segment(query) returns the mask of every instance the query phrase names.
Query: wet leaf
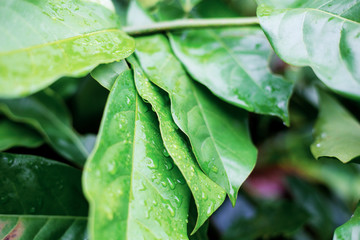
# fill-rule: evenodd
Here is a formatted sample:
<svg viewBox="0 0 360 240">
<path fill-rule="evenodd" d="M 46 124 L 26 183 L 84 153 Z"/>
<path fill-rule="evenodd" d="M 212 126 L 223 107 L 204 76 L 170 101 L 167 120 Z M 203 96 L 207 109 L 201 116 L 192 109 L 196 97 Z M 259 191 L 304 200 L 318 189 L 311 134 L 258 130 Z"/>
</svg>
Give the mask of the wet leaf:
<svg viewBox="0 0 360 240">
<path fill-rule="evenodd" d="M 234 205 L 238 190 L 240 186 L 250 173 L 255 165 L 257 152 L 250 139 L 247 126 L 247 114 L 222 103 L 201 86 L 193 82 L 188 76 L 172 53 L 166 38 L 160 35 L 136 38 L 137 49 L 136 53 L 142 68 L 152 82 L 167 92 L 170 95 L 172 116 L 175 122 L 184 133 L 189 137 L 194 153 L 201 168 L 212 180 L 224 188 L 228 194 Z"/>
<path fill-rule="evenodd" d="M 95 148 L 85 167 L 83 180 L 85 192 L 90 202 L 90 222 L 89 229 L 91 239 L 134 239 L 138 240 L 145 239 L 187 239 L 186 221 L 189 208 L 190 193 L 180 172 L 173 164 L 172 159 L 164 154 L 164 149 L 155 115 L 137 94 L 131 72 L 129 70 L 122 73 L 117 79 L 110 93 L 104 114 Z"/>
<path fill-rule="evenodd" d="M 358 99 L 360 98 L 360 47 L 360 25 L 359 4 L 359 0 L 321 0 L 317 1 L 307 0 L 286 0 L 279 4 L 280 1 L 270 0 L 258 0 L 259 6 L 257 13 L 260 23 L 275 51 L 281 59 L 290 64 L 298 66 L 310 66 L 316 74 L 327 86 L 340 93 Z"/>
<path fill-rule="evenodd" d="M 272 50 L 263 32 L 257 27 L 251 28 L 238 28 L 216 29 L 192 30 L 169 34 L 173 50 L 179 59 L 193 78 L 206 86 L 216 95 L 225 101 L 253 112 L 278 116 L 289 126 L 288 106 L 288 102 L 292 92 L 292 83 L 285 80 L 280 76 L 275 75 L 271 73 L 268 63 Z"/>
<path fill-rule="evenodd" d="M 79 136 L 72 127 L 70 115 L 65 105 L 59 97 L 50 89 L 46 89 L 46 90 L 25 98 L 11 99 L 0 99 L 0 111 L 6 115 L 10 119 L 14 121 L 24 123 L 29 125 L 38 131 L 44 137 L 45 141 L 51 145 L 57 152 L 75 164 L 79 166 L 83 165 L 88 155 L 88 153 Z"/>
<path fill-rule="evenodd" d="M 81 171 L 62 163 L 35 156 L 0 153 L 0 239 L 65 239 L 87 239 L 86 234 L 86 219 L 88 205 L 82 193 L 81 184 Z"/>
<path fill-rule="evenodd" d="M 77 240 L 84 240 L 88 239 L 86 229 L 87 217 L 75 217 L 53 216 L 42 216 L 20 215 L 4 215 L 0 214 L 0 238 L 7 240 L 23 240 L 34 239 L 38 240 L 43 239 Z"/>
<path fill-rule="evenodd" d="M 209 220 L 206 221 L 195 233 L 191 235 L 192 228 L 193 230 L 196 225 L 197 221 L 197 210 L 195 202 L 192 200 L 190 203 L 190 207 L 188 221 L 189 219 L 188 226 L 188 230 L 189 240 L 208 240 L 208 236 Z"/>
<path fill-rule="evenodd" d="M 358 204 L 357 208 L 355 211 L 355 212 L 349 221 L 339 227 L 335 230 L 334 239 L 333 237 L 334 240 L 353 239 L 357 239 L 360 235 L 360 204 Z"/>
<path fill-rule="evenodd" d="M 0 153 L 0 214 L 13 214 L 17 215 L 21 214 L 30 215 L 49 215 L 86 216 L 88 207 L 87 203 L 82 193 L 81 184 L 81 171 L 62 163 L 40 157 L 28 155 L 20 155 L 4 153 Z"/>
<path fill-rule="evenodd" d="M 206 176 L 198 165 L 189 145 L 186 140 L 186 136 L 179 130 L 173 119 L 171 114 L 169 97 L 159 88 L 148 80 L 134 57 L 127 58 L 131 63 L 134 70 L 135 83 L 137 90 L 142 98 L 150 103 L 157 114 L 160 124 L 160 129 L 165 148 L 163 153 L 166 155 L 170 155 L 181 172 L 185 179 L 192 193 L 195 200 L 195 204 L 198 211 L 198 216 L 192 227 L 191 231 L 196 232 L 199 228 L 223 202 L 225 197 L 225 192 L 215 183 Z"/>
<path fill-rule="evenodd" d="M 29 95 L 49 85 L 61 76 L 79 76 L 84 75 L 99 64 L 111 62 L 127 57 L 134 49 L 134 41 L 119 29 L 120 25 L 114 12 L 107 9 L 99 4 L 79 0 L 59 1 L 54 0 L 44 1 L 11 0 L 0 2 L 0 24 L 2 28 L 0 38 L 0 96 L 8 98 Z"/>
<path fill-rule="evenodd" d="M 315 127 L 314 135 L 315 139 L 311 146 L 311 150 L 315 158 L 326 157 L 333 157 L 337 158 L 344 163 L 346 163 L 360 156 L 360 125 L 358 121 L 343 107 L 334 99 L 325 93 L 320 91 L 320 97 L 321 101 L 320 108 L 320 112 Z"/>
<path fill-rule="evenodd" d="M 121 60 L 123 61 L 106 64 L 102 64 L 97 67 L 91 72 L 91 76 L 97 81 L 104 87 L 109 90 L 110 90 L 118 76 L 123 72 L 129 68 L 124 60 Z"/>
<path fill-rule="evenodd" d="M 33 129 L 25 125 L 16 123 L 6 119 L 2 119 L 0 122 L 0 152 L 10 148 L 15 147 L 22 147 L 35 148 L 43 144 L 44 140 L 43 140 L 42 136 Z"/>
</svg>

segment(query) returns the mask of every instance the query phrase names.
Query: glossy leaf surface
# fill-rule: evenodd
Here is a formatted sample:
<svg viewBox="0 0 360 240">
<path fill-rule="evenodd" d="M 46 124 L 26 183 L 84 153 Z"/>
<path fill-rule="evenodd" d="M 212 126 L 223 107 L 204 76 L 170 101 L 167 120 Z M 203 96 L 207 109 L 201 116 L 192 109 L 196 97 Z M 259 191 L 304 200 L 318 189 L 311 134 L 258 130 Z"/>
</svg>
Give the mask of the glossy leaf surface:
<svg viewBox="0 0 360 240">
<path fill-rule="evenodd" d="M 134 70 L 134 77 L 137 90 L 142 98 L 150 103 L 157 114 L 160 124 L 160 129 L 165 148 L 164 150 L 166 155 L 170 155 L 181 172 L 185 179 L 192 193 L 195 200 L 195 204 L 198 211 L 198 216 L 196 221 L 194 222 L 193 229 L 188 229 L 195 232 L 222 203 L 225 197 L 225 193 L 220 186 L 219 186 L 207 177 L 202 171 L 197 163 L 190 146 L 185 139 L 186 137 L 178 128 L 173 119 L 171 114 L 169 96 L 159 88 L 150 82 L 147 78 L 138 64 L 134 57 L 127 58 L 131 63 Z"/>
<path fill-rule="evenodd" d="M 360 125 L 358 121 L 344 108 L 334 99 L 328 95 L 320 91 L 321 102 L 319 115 L 315 127 L 314 135 L 315 139 L 311 146 L 311 150 L 315 158 L 326 157 L 333 157 L 337 158 L 344 163 L 346 163 L 360 156 Z"/>
<path fill-rule="evenodd" d="M 99 64 L 119 60 L 130 55 L 134 48 L 134 41 L 119 29 L 119 23 L 115 14 L 99 4 L 78 0 L 60 1 L 54 0 L 48 1 L 38 0 L 34 1 L 26 0 L 10 0 L 0 2 L 0 23 L 1 27 L 0 44 L 0 97 L 14 97 L 26 95 L 37 91 L 49 85 L 61 76 L 77 76 L 84 75 Z"/>
<path fill-rule="evenodd" d="M 72 128 L 70 115 L 63 102 L 54 92 L 49 89 L 46 90 L 25 98 L 13 99 L 0 99 L 0 111 L 12 120 L 30 125 L 43 135 L 45 139 L 58 153 L 79 166 L 83 165 L 88 155 L 88 153 L 79 136 Z"/>
<path fill-rule="evenodd" d="M 2 119 L 0 122 L 0 151 L 3 151 L 12 147 L 17 147 L 21 146 L 23 147 L 34 148 L 40 146 L 44 141 L 41 135 L 34 130 L 30 128 L 25 125 L 16 123 L 6 119 Z"/>
<path fill-rule="evenodd" d="M 343 94 L 359 99 L 360 97 L 360 47 L 360 21 L 359 8 L 360 4 L 359 0 L 321 0 L 317 1 L 309 0 L 287 0 L 278 5 L 278 1 L 258 0 L 259 6 L 257 13 L 261 26 L 265 32 L 274 49 L 281 59 L 290 64 L 298 66 L 310 66 L 321 80 L 328 86 L 334 90 Z"/>
<path fill-rule="evenodd" d="M 28 155 L 20 155 L 4 153 L 0 153 L 0 214 L 7 214 L 54 215 L 86 216 L 88 207 L 87 203 L 82 193 L 81 184 L 81 171 L 62 163 L 40 157 Z"/>
<path fill-rule="evenodd" d="M 283 79 L 282 77 L 272 74 L 268 65 L 268 60 L 272 52 L 271 48 L 263 32 L 257 27 L 251 28 L 242 28 L 210 29 L 186 31 L 170 34 L 171 44 L 176 55 L 184 65 L 193 78 L 206 86 L 216 95 L 225 101 L 253 112 L 278 116 L 287 124 L 289 124 L 288 107 L 288 103 L 292 90 L 292 83 Z"/>
<path fill-rule="evenodd" d="M 0 239 L 10 240 L 14 239 L 19 240 L 39 240 L 48 239 L 71 240 L 84 240 L 88 239 L 86 229 L 87 217 L 75 217 L 53 216 L 42 216 L 20 215 L 0 215 Z"/>
<path fill-rule="evenodd" d="M 357 239 L 360 235 L 360 205 L 359 203 L 355 211 L 355 212 L 350 220 L 336 229 L 335 232 L 333 240 L 353 239 Z"/>
<path fill-rule="evenodd" d="M 97 81 L 104 87 L 110 91 L 115 81 L 120 74 L 125 71 L 128 70 L 128 66 L 124 60 L 123 60 L 119 62 L 108 63 L 110 64 L 104 64 L 100 65 L 97 67 L 91 72 L 91 76 Z"/>
<path fill-rule="evenodd" d="M 83 181 L 86 194 L 90 202 L 90 223 L 89 227 L 91 238 L 96 239 L 187 239 L 186 221 L 189 208 L 190 193 L 181 174 L 170 157 L 164 155 L 164 149 L 155 115 L 148 106 L 143 103 L 136 91 L 131 71 L 130 70 L 121 74 L 116 81 L 110 93 L 101 125 L 96 147 L 86 165 Z"/>
<path fill-rule="evenodd" d="M 201 86 L 193 82 L 188 76 L 172 53 L 166 38 L 160 35 L 137 38 L 136 41 L 137 46 L 136 54 L 142 67 L 150 80 L 169 94 L 171 101 L 171 110 L 174 121 L 189 138 L 194 152 L 200 166 L 205 173 L 214 181 L 224 188 L 228 194 L 232 202 L 235 203 L 237 192 L 240 186 L 250 173 L 255 165 L 257 152 L 250 139 L 247 127 L 247 118 L 246 114 L 221 103 L 219 100 L 210 94 Z"/>
</svg>

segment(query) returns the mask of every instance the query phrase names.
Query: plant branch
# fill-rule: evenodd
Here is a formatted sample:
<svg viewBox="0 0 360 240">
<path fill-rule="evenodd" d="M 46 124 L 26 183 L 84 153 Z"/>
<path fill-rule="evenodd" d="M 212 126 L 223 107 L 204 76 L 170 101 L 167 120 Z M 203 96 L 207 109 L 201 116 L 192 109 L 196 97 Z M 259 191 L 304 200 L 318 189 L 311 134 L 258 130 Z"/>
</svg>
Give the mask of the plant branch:
<svg viewBox="0 0 360 240">
<path fill-rule="evenodd" d="M 257 17 L 244 17 L 240 18 L 229 18 L 207 19 L 184 19 L 171 21 L 167 21 L 155 23 L 150 25 L 140 26 L 129 26 L 123 27 L 123 31 L 124 31 L 128 34 L 133 36 L 151 34 L 160 32 L 177 30 L 184 29 L 204 28 L 213 27 L 233 27 L 251 25 L 259 24 L 259 21 Z"/>
</svg>

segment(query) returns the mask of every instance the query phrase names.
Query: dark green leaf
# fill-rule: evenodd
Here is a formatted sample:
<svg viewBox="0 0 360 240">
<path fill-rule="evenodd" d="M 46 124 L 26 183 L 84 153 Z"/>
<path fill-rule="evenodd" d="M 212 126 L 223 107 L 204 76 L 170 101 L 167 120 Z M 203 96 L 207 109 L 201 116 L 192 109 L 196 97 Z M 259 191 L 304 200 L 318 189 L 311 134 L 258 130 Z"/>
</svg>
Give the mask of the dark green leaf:
<svg viewBox="0 0 360 240">
<path fill-rule="evenodd" d="M 360 2 L 357 0 L 320 0 L 316 1 L 310 0 L 285 0 L 278 4 L 281 1 L 269 0 L 257 0 L 261 4 L 258 9 L 257 14 L 260 20 L 260 23 L 266 34 L 274 49 L 281 59 L 290 64 L 298 66 L 310 66 L 321 80 L 328 86 L 334 90 L 343 94 L 360 99 L 360 47 L 360 16 L 359 12 L 360 8 Z"/>
<path fill-rule="evenodd" d="M 0 215 L 0 239 L 9 240 L 13 239 L 20 240 L 44 240 L 48 239 L 71 240 L 87 240 L 88 238 L 86 229 L 87 217 L 75 217 L 53 216 L 42 216 L 20 215 Z"/>
<path fill-rule="evenodd" d="M 79 76 L 84 75 L 99 64 L 119 60 L 130 55 L 134 48 L 134 41 L 119 29 L 119 23 L 115 14 L 101 5 L 87 1 L 73 0 L 65 1 L 49 0 L 51 1 L 10 0 L 0 2 L 0 23 L 2 30 L 0 37 L 0 97 L 14 97 L 26 95 L 37 91 L 49 85 L 61 76 Z"/>
<path fill-rule="evenodd" d="M 225 197 L 225 193 L 220 186 L 219 186 L 207 177 L 202 171 L 197 163 L 195 158 L 191 150 L 191 146 L 188 145 L 184 135 L 178 128 L 171 115 L 169 96 L 160 89 L 151 83 L 144 74 L 134 57 L 130 57 L 129 59 L 134 69 L 135 82 L 137 90 L 142 98 L 150 103 L 157 114 L 160 124 L 160 129 L 163 141 L 166 149 L 164 153 L 170 155 L 181 172 L 185 179 L 192 193 L 195 200 L 195 204 L 198 211 L 198 218 L 192 227 L 191 231 L 195 232 L 222 203 Z"/>
<path fill-rule="evenodd" d="M 41 135 L 39 135 L 36 131 L 31 128 L 27 127 L 26 125 L 20 124 L 10 121 L 6 119 L 2 119 L 0 122 L 0 151 L 3 151 L 9 148 L 18 146 L 22 147 L 35 148 L 43 144 L 44 141 Z"/>
<path fill-rule="evenodd" d="M 187 239 L 186 221 L 189 208 L 190 193 L 181 174 L 174 165 L 172 159 L 164 155 L 164 148 L 154 113 L 142 102 L 141 98 L 137 95 L 131 71 L 124 72 L 119 76 L 110 93 L 103 117 L 95 150 L 85 166 L 84 179 L 84 188 L 91 206 L 89 227 L 91 238 L 96 239 Z"/>
<path fill-rule="evenodd" d="M 350 220 L 335 230 L 334 238 L 332 239 L 337 240 L 356 239 L 358 239 L 360 235 L 360 204 L 358 204 L 357 208 L 354 213 Z"/>
<path fill-rule="evenodd" d="M 189 138 L 199 164 L 203 171 L 214 181 L 224 188 L 228 194 L 234 205 L 238 190 L 240 186 L 250 173 L 255 165 L 257 152 L 250 139 L 247 126 L 247 115 L 222 103 L 202 87 L 191 80 L 171 52 L 169 44 L 164 36 L 158 35 L 153 36 L 137 38 L 136 42 L 137 46 L 136 54 L 143 69 L 151 81 L 164 90 L 169 93 L 171 101 L 171 110 L 174 121 Z"/>
<path fill-rule="evenodd" d="M 4 153 L 0 153 L 0 213 L 3 214 L 60 215 L 77 216 L 86 216 L 88 206 L 86 201 L 83 196 L 81 186 L 81 171 L 62 163 L 35 156 L 27 155 L 19 155 Z"/>
<path fill-rule="evenodd" d="M 80 78 L 63 77 L 58 80 L 53 84 L 50 87 L 51 89 L 64 99 L 69 99 L 74 96 L 83 82 L 85 78 L 78 79 Z"/>
<path fill-rule="evenodd" d="M 175 53 L 195 80 L 199 81 L 206 86 L 216 95 L 222 99 L 230 103 L 250 111 L 278 116 L 289 126 L 288 103 L 292 90 L 292 83 L 284 80 L 282 77 L 272 74 L 268 65 L 268 60 L 272 52 L 271 48 L 265 36 L 259 28 L 238 28 L 194 30 L 170 34 L 171 43 Z"/>
<path fill-rule="evenodd" d="M 320 92 L 321 105 L 320 106 L 320 112 L 316 123 L 314 132 L 315 140 L 311 146 L 311 150 L 315 158 L 326 157 L 335 157 L 344 163 L 346 163 L 360 156 L 360 125 L 356 119 L 334 99 L 323 92 Z"/>
<path fill-rule="evenodd" d="M 100 65 L 97 67 L 91 72 L 91 76 L 97 81 L 104 87 L 109 90 L 110 90 L 118 76 L 124 71 L 128 69 L 128 67 L 125 61 L 123 60 L 121 61 L 108 64 L 104 64 Z"/>
<path fill-rule="evenodd" d="M 286 201 L 279 201 L 273 203 L 261 205 L 257 211 L 255 216 L 250 218 L 242 218 L 233 223 L 233 224 L 226 233 L 223 239 L 230 240 L 240 240 L 238 239 L 247 240 L 258 239 L 276 237 L 284 236 L 286 237 L 290 237 L 305 224 L 309 217 L 309 215 L 300 207 L 296 204 Z"/>
<path fill-rule="evenodd" d="M 330 239 L 331 236 L 336 226 L 338 220 L 346 214 L 343 203 L 336 200 L 333 196 L 331 197 L 324 193 L 318 188 L 310 183 L 295 177 L 289 177 L 287 180 L 288 188 L 295 202 L 305 210 L 310 216 L 308 223 L 307 223 L 314 233 L 315 239 L 324 240 Z"/>
<path fill-rule="evenodd" d="M 25 98 L 13 99 L 0 99 L 0 111 L 4 113 L 9 119 L 19 122 L 25 123 L 33 127 L 44 136 L 46 142 L 47 142 L 60 154 L 79 166 L 83 165 L 88 155 L 88 152 L 82 143 L 78 134 L 72 129 L 70 116 L 66 107 L 59 97 L 50 89 L 46 89 L 46 90 Z"/>
</svg>

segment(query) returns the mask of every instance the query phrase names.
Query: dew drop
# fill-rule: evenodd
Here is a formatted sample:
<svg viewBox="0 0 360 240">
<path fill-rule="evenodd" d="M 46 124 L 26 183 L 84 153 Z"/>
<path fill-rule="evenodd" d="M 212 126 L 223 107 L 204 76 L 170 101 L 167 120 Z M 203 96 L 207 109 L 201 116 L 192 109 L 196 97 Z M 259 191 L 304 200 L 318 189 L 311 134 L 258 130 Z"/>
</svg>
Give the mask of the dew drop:
<svg viewBox="0 0 360 240">
<path fill-rule="evenodd" d="M 174 196 L 175 204 L 176 202 L 176 207 L 179 208 L 181 206 L 182 202 L 182 196 Z"/>
<path fill-rule="evenodd" d="M 115 162 L 111 161 L 113 162 L 109 162 L 107 165 L 107 168 L 108 172 L 113 173 L 111 174 L 115 173 Z"/>
<path fill-rule="evenodd" d="M 169 178 L 167 178 L 170 188 L 170 189 L 174 190 L 176 186 L 173 181 Z"/>
<path fill-rule="evenodd" d="M 207 210 L 207 215 L 211 215 L 213 211 L 213 203 L 211 203 Z"/>
<path fill-rule="evenodd" d="M 203 191 L 202 194 L 202 198 L 203 200 L 207 200 L 208 197 L 207 196 Z"/>
<path fill-rule="evenodd" d="M 218 171 L 218 169 L 214 164 L 211 169 L 214 173 L 217 173 Z"/>
<path fill-rule="evenodd" d="M 163 154 L 165 157 L 169 157 L 170 156 L 167 150 L 166 149 L 165 147 L 163 150 Z"/>
<path fill-rule="evenodd" d="M 170 204 L 167 204 L 167 209 L 172 217 L 176 216 L 175 215 L 175 211 L 171 206 Z"/>
<path fill-rule="evenodd" d="M 166 170 L 170 171 L 171 170 L 173 169 L 174 165 L 171 161 L 166 161 L 164 165 L 165 165 Z"/>
<path fill-rule="evenodd" d="M 156 169 L 158 168 L 158 164 L 157 160 L 149 158 L 150 157 L 146 157 L 145 162 L 146 160 L 147 167 L 150 169 Z"/>
<path fill-rule="evenodd" d="M 126 97 L 126 101 L 127 105 L 130 105 L 131 101 L 129 97 Z"/>
</svg>

